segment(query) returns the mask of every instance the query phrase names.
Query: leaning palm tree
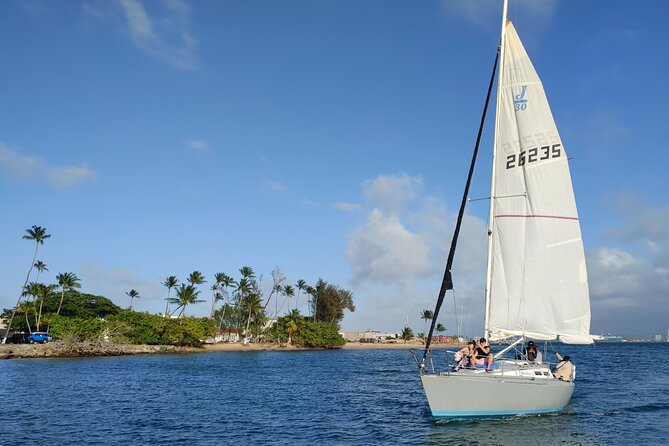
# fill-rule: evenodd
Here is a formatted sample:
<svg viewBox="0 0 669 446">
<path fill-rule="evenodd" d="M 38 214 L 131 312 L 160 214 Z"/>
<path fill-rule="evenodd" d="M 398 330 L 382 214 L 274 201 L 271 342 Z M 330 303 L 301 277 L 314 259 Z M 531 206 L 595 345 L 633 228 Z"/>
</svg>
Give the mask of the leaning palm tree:
<svg viewBox="0 0 669 446">
<path fill-rule="evenodd" d="M 168 276 L 164 282 L 162 284 L 167 287 L 168 291 L 167 298 L 165 299 L 166 301 L 166 307 L 164 315 L 166 318 L 169 314 L 169 304 L 171 299 L 170 297 L 170 293 L 171 289 L 176 287 L 179 283 L 178 279 L 174 276 Z"/>
<path fill-rule="evenodd" d="M 16 304 L 13 310 L 4 335 L 2 343 L 5 344 L 16 312 L 22 298 L 22 294 L 25 289 L 32 271 L 38 251 L 39 246 L 43 244 L 45 239 L 46 239 L 52 236 L 46 233 L 46 229 L 39 226 L 33 225 L 32 228 L 26 230 L 27 234 L 23 236 L 23 239 L 35 241 L 35 249 L 32 261 L 31 262 L 31 266 L 28 271 L 27 275 Z"/>
<path fill-rule="evenodd" d="M 130 297 L 131 301 L 129 309 L 132 310 L 132 309 L 134 298 L 139 298 L 141 297 L 137 291 L 133 289 L 132 289 L 124 294 L 128 295 Z"/>
<path fill-rule="evenodd" d="M 56 313 L 57 315 L 60 313 L 66 290 L 72 290 L 80 288 L 79 278 L 75 274 L 70 272 L 57 274 L 56 278 L 61 289 L 61 297 L 58 308 Z"/>
</svg>

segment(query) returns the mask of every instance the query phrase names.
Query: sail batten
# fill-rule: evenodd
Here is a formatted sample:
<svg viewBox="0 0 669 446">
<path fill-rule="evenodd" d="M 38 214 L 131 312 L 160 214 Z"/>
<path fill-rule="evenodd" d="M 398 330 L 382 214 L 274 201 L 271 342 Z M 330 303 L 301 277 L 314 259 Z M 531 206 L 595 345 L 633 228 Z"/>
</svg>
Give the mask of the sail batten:
<svg viewBox="0 0 669 446">
<path fill-rule="evenodd" d="M 490 340 L 502 340 L 516 335 L 541 340 L 558 339 L 563 342 L 579 344 L 591 343 L 589 294 L 583 245 L 566 152 L 559 135 L 541 82 L 511 22 L 507 21 L 504 30 L 504 47 L 499 78 L 492 194 L 488 300 L 485 326 Z M 510 196 L 519 197 L 515 199 L 499 199 Z"/>
</svg>

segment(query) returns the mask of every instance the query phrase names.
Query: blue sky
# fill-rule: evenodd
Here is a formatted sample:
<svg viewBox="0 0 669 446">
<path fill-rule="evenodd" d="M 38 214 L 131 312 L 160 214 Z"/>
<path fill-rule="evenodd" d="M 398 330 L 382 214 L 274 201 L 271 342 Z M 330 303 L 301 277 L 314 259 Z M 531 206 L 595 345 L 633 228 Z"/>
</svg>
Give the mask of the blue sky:
<svg viewBox="0 0 669 446">
<path fill-rule="evenodd" d="M 13 306 L 30 263 L 33 246 L 21 237 L 32 224 L 45 227 L 51 235 L 37 256 L 49 266 L 42 280 L 53 281 L 58 272 L 73 271 L 82 279 L 82 291 L 105 295 L 121 306 L 130 304 L 125 292 L 133 288 L 141 292 L 135 308 L 158 313 L 164 308 L 164 277 L 174 274 L 183 280 L 195 269 L 210 279 L 216 271 L 238 277 L 239 267 L 250 265 L 269 287 L 276 266 L 294 284 L 299 278 L 313 284 L 319 277 L 354 291 L 357 311 L 344 317 L 343 329 L 399 331 L 408 319 L 415 331 L 423 331 L 420 310 L 433 309 L 499 35 L 501 0 L 403 1 L 188 1 L 93 0 L 69 1 L 11 0 L 0 3 L 0 105 L 0 191 L 4 204 L 0 219 L 0 306 Z M 668 4 L 662 0 L 592 2 L 511 0 L 509 13 L 544 83 L 571 165 L 590 275 L 593 333 L 664 334 L 669 326 L 669 231 L 667 119 L 666 54 Z M 462 334 L 480 334 L 482 318 L 487 201 L 470 205 L 456 266 L 456 297 Z M 471 198 L 488 196 L 492 127 L 487 127 Z M 451 295 L 440 319 L 454 335 L 453 300 Z M 207 314 L 209 305 L 201 303 L 191 314 Z M 201 294 L 209 299 L 209 282 Z"/>
</svg>

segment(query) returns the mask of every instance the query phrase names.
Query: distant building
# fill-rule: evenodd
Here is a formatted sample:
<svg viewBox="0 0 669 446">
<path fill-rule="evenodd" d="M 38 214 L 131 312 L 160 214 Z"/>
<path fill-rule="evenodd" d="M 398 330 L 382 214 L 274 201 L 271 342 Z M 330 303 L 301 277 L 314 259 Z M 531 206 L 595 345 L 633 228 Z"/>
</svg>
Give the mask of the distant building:
<svg viewBox="0 0 669 446">
<path fill-rule="evenodd" d="M 395 333 L 387 333 L 376 330 L 369 329 L 362 332 L 340 332 L 339 334 L 348 342 L 379 342 L 389 338 L 395 339 L 399 336 Z"/>
<path fill-rule="evenodd" d="M 657 333 L 654 337 L 654 340 L 657 342 L 661 342 L 662 340 L 662 335 L 658 334 Z"/>
</svg>

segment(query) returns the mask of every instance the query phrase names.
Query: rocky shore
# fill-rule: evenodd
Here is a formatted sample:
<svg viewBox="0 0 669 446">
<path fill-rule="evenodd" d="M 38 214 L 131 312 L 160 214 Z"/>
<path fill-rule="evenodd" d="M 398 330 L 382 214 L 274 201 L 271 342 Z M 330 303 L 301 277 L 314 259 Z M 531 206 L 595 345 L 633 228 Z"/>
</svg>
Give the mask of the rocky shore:
<svg viewBox="0 0 669 446">
<path fill-rule="evenodd" d="M 72 342 L 57 341 L 44 344 L 12 344 L 0 345 L 0 359 L 27 358 L 61 358 L 155 354 L 174 354 L 218 351 L 222 352 L 227 351 L 241 352 L 246 351 L 282 351 L 311 350 L 283 344 L 267 343 L 228 343 L 208 344 L 198 347 L 183 347 L 167 345 L 145 345 L 115 344 L 110 342 L 98 341 Z M 350 342 L 340 348 L 344 349 L 370 350 L 379 349 L 406 349 L 410 348 L 421 349 L 423 344 L 419 342 L 375 343 L 364 343 Z M 441 343 L 439 347 L 449 347 Z"/>
<path fill-rule="evenodd" d="M 80 357 L 107 356 L 115 356 L 145 354 L 184 353 L 196 349 L 189 347 L 161 346 L 117 344 L 107 342 L 88 341 L 84 342 L 53 342 L 42 344 L 12 344 L 0 345 L 0 359 L 23 358 L 57 358 Z"/>
</svg>

